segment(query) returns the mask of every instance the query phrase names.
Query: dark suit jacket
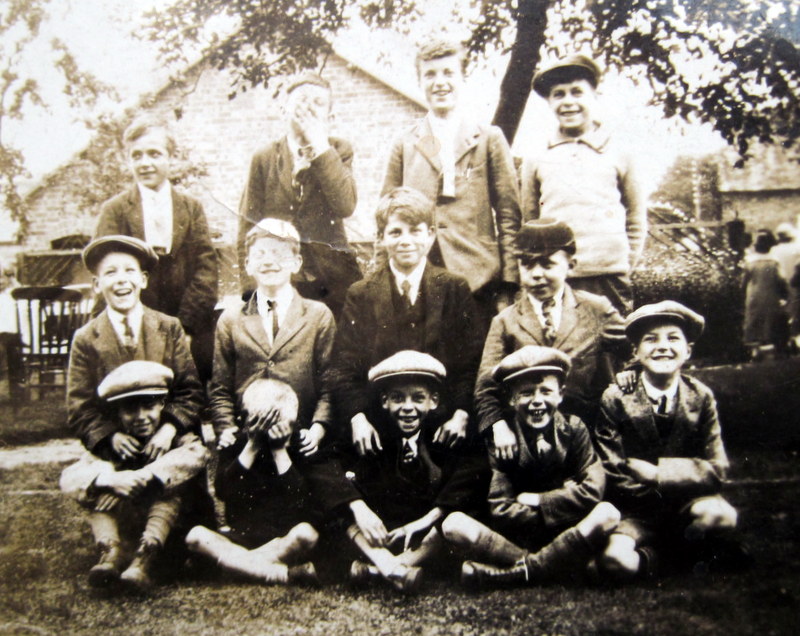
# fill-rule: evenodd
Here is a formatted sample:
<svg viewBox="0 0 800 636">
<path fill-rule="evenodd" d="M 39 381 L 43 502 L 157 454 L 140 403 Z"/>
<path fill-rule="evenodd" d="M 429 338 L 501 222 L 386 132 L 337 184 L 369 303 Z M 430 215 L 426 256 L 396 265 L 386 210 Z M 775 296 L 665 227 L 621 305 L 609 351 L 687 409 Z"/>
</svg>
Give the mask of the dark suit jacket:
<svg viewBox="0 0 800 636">
<path fill-rule="evenodd" d="M 715 399 L 710 389 L 699 381 L 684 375 L 680 380 L 674 424 L 668 438 L 662 442 L 655 421 L 652 406 L 640 379 L 636 391 L 626 395 L 613 383 L 602 396 L 600 417 L 594 429 L 595 442 L 608 476 L 608 499 L 626 512 L 657 510 L 665 499 L 685 502 L 697 497 L 718 493 L 729 465 L 722 440 Z M 658 482 L 655 487 L 640 483 L 623 468 L 627 458 L 638 458 L 658 465 Z"/>
<path fill-rule="evenodd" d="M 544 528 L 550 531 L 559 531 L 578 522 L 602 499 L 605 485 L 605 476 L 601 462 L 594 450 L 590 436 L 583 422 L 575 416 L 565 416 L 556 411 L 553 425 L 544 437 L 554 447 L 545 466 L 540 463 L 535 448 L 531 449 L 516 419 L 509 420 L 517 438 L 519 453 L 513 461 L 500 461 L 491 453 L 492 478 L 489 495 L 490 511 L 495 522 L 502 531 L 510 529 L 523 534 L 535 533 Z M 540 493 L 540 506 L 536 509 L 516 501 L 516 496 L 523 492 Z"/>
<path fill-rule="evenodd" d="M 331 311 L 321 303 L 303 298 L 295 292 L 284 321 L 271 348 L 258 311 L 255 293 L 242 307 L 225 310 L 218 320 L 215 339 L 214 369 L 209 391 L 212 420 L 217 432 L 236 423 L 238 392 L 251 377 L 257 374 L 265 378 L 273 378 L 288 383 L 299 397 L 298 426 L 307 427 L 318 421 L 328 429 L 332 421 L 331 404 L 331 356 L 336 330 Z"/>
<path fill-rule="evenodd" d="M 116 418 L 112 416 L 97 396 L 97 387 L 109 372 L 133 358 L 121 344 L 105 311 L 76 332 L 71 346 L 67 382 L 68 426 L 89 451 L 102 454 L 97 444 L 107 443 L 110 436 L 120 430 Z M 145 359 L 161 363 L 174 371 L 174 378 L 169 398 L 162 414 L 162 421 L 175 424 L 179 434 L 197 431 L 200 413 L 205 401 L 202 387 L 186 343 L 186 336 L 178 320 L 145 307 L 140 337 Z"/>
<path fill-rule="evenodd" d="M 302 245 L 303 268 L 296 280 L 299 290 L 305 295 L 312 289 L 314 299 L 324 300 L 336 314 L 341 305 L 348 287 L 362 277 L 356 259 L 347 241 L 343 220 L 354 213 L 356 202 L 356 187 L 351 168 L 353 153 L 350 144 L 342 139 L 330 138 L 331 148 L 313 160 L 309 168 L 299 173 L 300 188 L 293 187 L 292 168 L 293 164 L 287 139 L 283 137 L 256 153 L 252 159 L 246 187 L 241 201 L 237 243 L 243 289 L 254 289 L 253 281 L 246 281 L 244 243 L 247 232 L 260 220 L 267 217 L 283 219 L 293 223 L 300 234 Z"/>
<path fill-rule="evenodd" d="M 561 318 L 553 347 L 571 356 L 572 367 L 565 384 L 564 398 L 580 403 L 596 403 L 612 378 L 601 365 L 603 352 L 608 351 L 620 353 L 625 349 L 622 318 L 605 297 L 581 291 L 574 291 L 567 285 L 564 292 Z M 479 428 L 481 433 L 503 418 L 504 400 L 501 389 L 492 378 L 492 370 L 504 357 L 527 345 L 546 346 L 542 327 L 527 296 L 524 292 L 515 304 L 505 309 L 493 319 L 484 347 L 475 392 L 476 409 L 480 419 Z"/>
<path fill-rule="evenodd" d="M 367 411 L 371 401 L 367 373 L 372 366 L 395 353 L 410 348 L 395 319 L 392 289 L 395 281 L 387 263 L 371 276 L 353 285 L 348 292 L 336 341 L 334 360 L 337 414 L 347 427 L 354 414 Z M 419 290 L 425 297 L 425 345 L 422 351 L 438 359 L 446 367 L 451 410 L 460 408 L 472 412 L 472 392 L 480 351 L 482 336 L 475 323 L 475 305 L 466 281 L 460 277 L 427 263 Z"/>
<path fill-rule="evenodd" d="M 463 122 L 455 146 L 456 168 L 456 198 L 448 199 L 441 197 L 442 166 L 433 144 L 429 143 L 432 133 L 427 119 L 423 119 L 399 137 L 393 145 L 381 194 L 399 186 L 407 186 L 418 190 L 436 203 L 437 241 L 444 265 L 450 271 L 466 279 L 473 292 L 492 282 L 518 283 L 518 271 L 514 257 L 513 239 L 521 223 L 516 171 L 508 144 L 499 128 Z"/>
<path fill-rule="evenodd" d="M 451 451 L 431 442 L 437 427 L 429 422 L 424 424 L 418 440 L 418 467 L 410 476 L 401 470 L 402 438 L 387 420 L 381 423 L 383 429 L 393 431 L 383 437 L 384 450 L 376 455 L 360 457 L 355 467 L 356 483 L 366 502 L 382 519 L 389 529 L 419 518 L 438 505 L 447 511 L 459 510 L 475 516 L 480 516 L 485 511 L 488 482 L 488 464 L 484 450 L 462 449 Z"/>
<path fill-rule="evenodd" d="M 206 217 L 199 201 L 172 188 L 173 212 L 173 231 L 171 254 L 160 257 L 158 266 L 150 275 L 148 286 L 142 293 L 142 300 L 145 305 L 168 315 L 177 317 L 187 333 L 191 336 L 207 331 L 213 323 L 213 312 L 217 300 L 218 278 L 218 260 L 210 239 Z M 130 236 L 145 240 L 141 197 L 137 187 L 132 187 L 103 204 L 95 236 L 118 234 Z"/>
</svg>

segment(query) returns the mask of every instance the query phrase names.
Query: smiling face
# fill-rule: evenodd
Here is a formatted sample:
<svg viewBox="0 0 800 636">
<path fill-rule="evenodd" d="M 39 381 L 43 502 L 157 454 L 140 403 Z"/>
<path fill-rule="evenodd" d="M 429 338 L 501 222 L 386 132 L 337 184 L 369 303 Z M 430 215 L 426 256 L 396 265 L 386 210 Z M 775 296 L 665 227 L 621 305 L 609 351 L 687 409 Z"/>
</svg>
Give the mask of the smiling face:
<svg viewBox="0 0 800 636">
<path fill-rule="evenodd" d="M 593 115 L 596 105 L 596 91 L 590 82 L 584 79 L 578 79 L 570 82 L 557 84 L 552 87 L 547 99 L 548 103 L 558 119 L 560 129 L 566 134 L 573 136 L 578 136 L 587 132 L 593 124 Z"/>
<path fill-rule="evenodd" d="M 549 254 L 525 254 L 518 258 L 518 264 L 520 275 L 520 283 L 524 290 L 541 302 L 554 297 L 564 286 L 568 274 L 573 264 L 573 260 L 570 254 L 564 250 L 559 250 Z"/>
<path fill-rule="evenodd" d="M 409 274 L 427 255 L 433 243 L 434 237 L 434 231 L 424 222 L 412 225 L 404 221 L 396 214 L 390 214 L 382 238 L 383 245 L 386 250 L 388 257 L 396 269 L 405 274 Z"/>
<path fill-rule="evenodd" d="M 279 289 L 290 283 L 292 275 L 298 272 L 302 263 L 300 255 L 296 253 L 295 247 L 288 241 L 269 236 L 264 236 L 255 239 L 249 247 L 245 263 L 246 272 L 255 280 L 259 290 L 269 296 L 274 296 Z"/>
<path fill-rule="evenodd" d="M 419 60 L 418 65 L 418 77 L 420 86 L 424 93 L 430 110 L 439 117 L 443 117 L 450 113 L 457 106 L 464 81 L 461 61 L 458 55 L 447 55 L 447 56 L 426 60 Z"/>
<path fill-rule="evenodd" d="M 635 358 L 642 364 L 644 375 L 658 387 L 669 382 L 679 374 L 681 369 L 691 354 L 691 346 L 688 342 L 681 326 L 673 323 L 661 323 L 646 328 L 634 352 Z"/>
<path fill-rule="evenodd" d="M 170 159 L 168 139 L 165 131 L 154 128 L 145 132 L 140 138 L 130 141 L 126 146 L 126 154 L 129 168 L 133 174 L 137 182 L 143 186 L 157 191 L 168 178 L 170 169 Z"/>
<path fill-rule="evenodd" d="M 103 257 L 98 264 L 93 279 L 93 289 L 96 294 L 101 294 L 110 308 L 122 314 L 128 314 L 140 301 L 141 291 L 147 287 L 147 273 L 142 271 L 140 264 L 137 258 L 130 254 L 123 252 L 110 252 Z"/>
<path fill-rule="evenodd" d="M 552 374 L 526 376 L 515 382 L 511 390 L 510 404 L 514 410 L 517 421 L 520 425 L 536 429 L 543 429 L 551 423 L 556 410 L 562 401 L 562 386 L 559 376 Z"/>
<path fill-rule="evenodd" d="M 437 407 L 439 402 L 438 394 L 430 390 L 425 384 L 418 381 L 411 380 L 395 383 L 392 387 L 381 395 L 381 404 L 404 437 L 411 437 L 419 430 L 429 413 Z"/>
<path fill-rule="evenodd" d="M 154 435 L 159 426 L 161 413 L 165 405 L 165 396 L 134 396 L 120 401 L 117 410 L 118 416 L 124 432 L 141 440 L 146 440 Z"/>
</svg>

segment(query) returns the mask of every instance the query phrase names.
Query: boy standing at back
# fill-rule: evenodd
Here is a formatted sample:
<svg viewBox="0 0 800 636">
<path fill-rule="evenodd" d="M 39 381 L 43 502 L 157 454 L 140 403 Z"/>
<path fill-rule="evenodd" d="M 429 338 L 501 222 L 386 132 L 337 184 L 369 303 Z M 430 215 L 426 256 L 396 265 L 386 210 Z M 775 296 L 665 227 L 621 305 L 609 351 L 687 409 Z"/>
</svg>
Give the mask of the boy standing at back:
<svg viewBox="0 0 800 636">
<path fill-rule="evenodd" d="M 148 284 L 148 274 L 157 264 L 157 256 L 148 244 L 131 236 L 113 235 L 96 238 L 83 251 L 83 262 L 92 273 L 94 293 L 103 296 L 106 306 L 100 314 L 76 332 L 70 350 L 67 384 L 68 425 L 89 451 L 100 455 L 108 448 L 123 460 L 129 460 L 142 450 L 149 458 L 156 458 L 168 450 L 176 436 L 196 431 L 204 401 L 203 391 L 179 320 L 142 305 L 141 294 Z M 147 360 L 163 364 L 174 373 L 170 400 L 161 413 L 160 426 L 144 448 L 129 436 L 122 434 L 114 421 L 110 420 L 96 392 L 101 380 L 117 367 L 132 360 Z"/>
<path fill-rule="evenodd" d="M 692 345 L 702 332 L 704 325 L 703 317 L 677 302 L 670 300 L 640 307 L 626 319 L 625 332 L 634 347 L 634 354 L 642 369 L 634 391 L 626 394 L 614 383 L 603 393 L 601 414 L 594 430 L 595 442 L 607 473 L 607 498 L 623 512 L 622 521 L 611 537 L 599 565 L 617 579 L 653 574 L 656 554 L 652 546 L 663 545 L 664 540 L 686 539 L 685 547 L 704 549 L 715 547 L 703 541 L 731 533 L 737 522 L 737 511 L 718 493 L 729 465 L 722 440 L 715 399 L 709 388 L 681 372 L 691 353 Z"/>
<path fill-rule="evenodd" d="M 566 413 L 579 416 L 584 422 L 594 422 L 599 397 L 612 378 L 613 357 L 619 357 L 624 339 L 622 335 L 622 317 L 605 297 L 582 291 L 574 291 L 566 281 L 574 263 L 575 241 L 572 231 L 567 224 L 549 219 L 527 221 L 516 237 L 516 252 L 522 291 L 518 301 L 494 318 L 485 343 L 475 391 L 476 409 L 480 417 L 479 430 L 483 433 L 491 429 L 493 447 L 498 460 L 509 460 L 518 453 L 516 437 L 505 419 L 501 387 L 491 373 L 503 358 L 526 345 L 554 347 L 572 358 L 572 368 L 565 381 L 562 409 Z"/>
<path fill-rule="evenodd" d="M 335 347 L 336 391 L 337 413 L 359 455 L 380 452 L 382 432 L 377 429 L 374 420 L 380 410 L 371 396 L 367 375 L 370 367 L 400 350 L 415 350 L 429 354 L 441 361 L 448 371 L 445 400 L 451 411 L 436 437 L 436 442 L 455 447 L 467 437 L 467 426 L 472 407 L 472 394 L 483 333 L 468 284 L 464 279 L 427 262 L 427 256 L 436 237 L 433 202 L 412 188 L 399 187 L 382 196 L 376 215 L 378 236 L 388 256 L 388 262 L 366 279 L 354 284 L 348 292 Z"/>
<path fill-rule="evenodd" d="M 567 223 L 576 232 L 577 262 L 569 278 L 573 288 L 606 296 L 623 316 L 633 308 L 629 273 L 642 253 L 647 228 L 646 207 L 635 172 L 634 163 L 618 145 L 606 128 L 595 120 L 596 92 L 601 76 L 600 69 L 594 61 L 582 55 L 574 55 L 546 68 L 534 77 L 532 88 L 547 101 L 558 120 L 559 129 L 545 149 L 523 163 L 521 185 L 522 219 L 548 217 Z"/>
<path fill-rule="evenodd" d="M 511 302 L 518 283 L 512 248 L 513 237 L 520 225 L 519 194 L 515 169 L 508 143 L 499 127 L 478 124 L 470 120 L 461 92 L 465 81 L 466 53 L 459 42 L 441 38 L 431 38 L 419 47 L 416 59 L 417 77 L 430 109 L 426 117 L 400 136 L 393 145 L 382 190 L 383 196 L 400 185 L 416 189 L 435 203 L 435 224 L 436 240 L 430 257 L 432 263 L 466 279 L 475 297 L 484 330 L 494 314 Z"/>
<path fill-rule="evenodd" d="M 128 166 L 136 182 L 135 186 L 118 195 L 103 205 L 94 236 L 125 235 L 146 241 L 159 255 L 158 263 L 151 269 L 149 284 L 142 294 L 143 303 L 153 309 L 178 318 L 190 341 L 190 346 L 200 377 L 204 381 L 210 377 L 211 371 L 215 304 L 217 299 L 218 275 L 217 256 L 210 239 L 205 213 L 200 202 L 172 188 L 169 180 L 171 163 L 175 150 L 175 140 L 164 124 L 155 120 L 144 117 L 135 120 L 124 132 L 123 139 Z"/>
</svg>

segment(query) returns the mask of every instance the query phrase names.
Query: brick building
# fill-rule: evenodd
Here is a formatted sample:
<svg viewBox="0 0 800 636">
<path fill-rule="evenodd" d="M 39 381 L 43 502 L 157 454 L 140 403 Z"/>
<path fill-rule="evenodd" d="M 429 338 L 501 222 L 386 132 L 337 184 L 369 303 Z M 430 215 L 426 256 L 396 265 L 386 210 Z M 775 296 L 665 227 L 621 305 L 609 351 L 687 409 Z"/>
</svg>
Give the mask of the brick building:
<svg viewBox="0 0 800 636">
<path fill-rule="evenodd" d="M 276 87 L 252 89 L 230 101 L 230 77 L 225 73 L 200 64 L 192 69 L 185 85 L 169 84 L 156 94 L 149 110 L 170 123 L 179 146 L 187 152 L 191 160 L 205 165 L 208 175 L 187 190 L 203 202 L 212 233 L 221 245 L 231 245 L 235 240 L 238 204 L 245 182 L 251 157 L 256 150 L 284 133 L 281 115 L 282 96 L 276 96 Z M 333 134 L 348 139 L 354 147 L 354 172 L 358 188 L 358 206 L 353 216 L 345 221 L 351 242 L 371 242 L 375 232 L 373 214 L 378 198 L 391 140 L 425 113 L 425 107 L 419 96 L 356 64 L 338 53 L 328 59 L 322 74 L 333 86 Z M 10 248 L 14 251 L 47 250 L 54 238 L 75 234 L 92 235 L 99 209 L 82 209 L 66 187 L 77 174 L 76 166 L 68 163 L 47 177 L 30 196 L 29 232 L 24 244 Z"/>
</svg>

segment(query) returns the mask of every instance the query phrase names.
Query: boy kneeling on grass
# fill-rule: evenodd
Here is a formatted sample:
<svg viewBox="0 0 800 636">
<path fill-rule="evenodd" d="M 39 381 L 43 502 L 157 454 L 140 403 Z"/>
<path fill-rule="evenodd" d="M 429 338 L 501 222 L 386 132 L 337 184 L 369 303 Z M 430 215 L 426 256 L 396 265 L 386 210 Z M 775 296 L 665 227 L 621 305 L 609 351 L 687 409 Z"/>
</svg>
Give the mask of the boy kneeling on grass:
<svg viewBox="0 0 800 636">
<path fill-rule="evenodd" d="M 98 447 L 95 454 L 88 452 L 77 462 L 63 471 L 60 482 L 61 489 L 90 511 L 89 520 L 95 541 L 101 550 L 100 560 L 89 572 L 88 580 L 91 587 L 106 588 L 120 580 L 136 590 L 145 590 L 152 586 L 151 576 L 154 565 L 182 511 L 183 494 L 193 486 L 193 479 L 205 466 L 208 453 L 197 435 L 189 433 L 174 437 L 167 450 L 157 453 L 146 453 L 151 441 L 161 426 L 161 415 L 168 401 L 174 374 L 168 367 L 153 361 L 134 360 L 121 365 L 107 375 L 98 387 L 97 394 L 107 414 L 106 421 L 115 423 L 127 442 L 126 448 L 138 449 L 123 455 L 116 453 L 111 445 Z M 131 555 L 130 542 L 139 541 L 135 555 Z"/>
<path fill-rule="evenodd" d="M 422 572 L 420 565 L 440 553 L 453 520 L 472 521 L 471 515 L 484 508 L 488 471 L 484 453 L 450 449 L 433 442 L 438 426 L 436 421 L 441 387 L 446 374 L 444 366 L 429 354 L 409 350 L 399 352 L 380 362 L 369 371 L 368 379 L 380 394 L 382 428 L 386 433 L 381 454 L 361 456 L 355 468 L 355 482 L 363 496 L 363 502 L 354 502 L 361 506 L 366 505 L 377 514 L 370 528 L 362 523 L 351 525 L 347 533 L 370 562 L 354 561 L 350 573 L 352 582 L 363 584 L 385 578 L 401 591 L 412 592 L 419 588 Z"/>
<path fill-rule="evenodd" d="M 290 386 L 282 381 L 255 376 L 243 389 L 240 408 L 245 414 L 246 428 L 234 444 L 221 450 L 215 490 L 226 505 L 226 519 L 231 529 L 226 537 L 203 526 L 195 526 L 185 539 L 189 549 L 213 559 L 225 570 L 267 583 L 287 583 L 318 584 L 315 566 L 307 559 L 317 542 L 318 533 L 310 523 L 315 517 L 307 485 L 295 462 L 299 453 L 300 439 L 297 435 L 298 398 Z"/>
<path fill-rule="evenodd" d="M 679 303 L 669 300 L 641 307 L 630 314 L 625 323 L 626 335 L 634 347 L 634 355 L 642 369 L 633 392 L 626 392 L 613 383 L 603 394 L 600 418 L 594 430 L 595 442 L 607 473 L 609 498 L 623 513 L 622 521 L 612 535 L 598 566 L 614 578 L 627 579 L 640 575 L 652 576 L 656 569 L 656 547 L 679 548 L 675 553 L 711 567 L 745 565 L 749 557 L 731 537 L 737 522 L 737 512 L 720 494 L 721 484 L 729 465 L 723 444 L 714 396 L 710 389 L 700 382 L 681 373 L 695 342 L 704 329 L 704 317 Z"/>
<path fill-rule="evenodd" d="M 519 451 L 515 457 L 502 460 L 490 451 L 492 471 L 489 501 L 494 531 L 474 520 L 456 517 L 456 512 L 447 521 L 458 522 L 446 536 L 472 553 L 473 557 L 495 565 L 466 560 L 462 566 L 462 582 L 470 587 L 518 584 L 534 584 L 574 577 L 603 546 L 620 519 L 620 512 L 607 502 L 600 502 L 606 483 L 602 465 L 593 448 L 588 431 L 579 418 L 562 414 L 558 409 L 563 397 L 564 381 L 570 370 L 570 357 L 554 348 L 528 345 L 505 357 L 492 372 L 493 378 L 504 390 L 513 418 L 509 418 Z"/>
</svg>

